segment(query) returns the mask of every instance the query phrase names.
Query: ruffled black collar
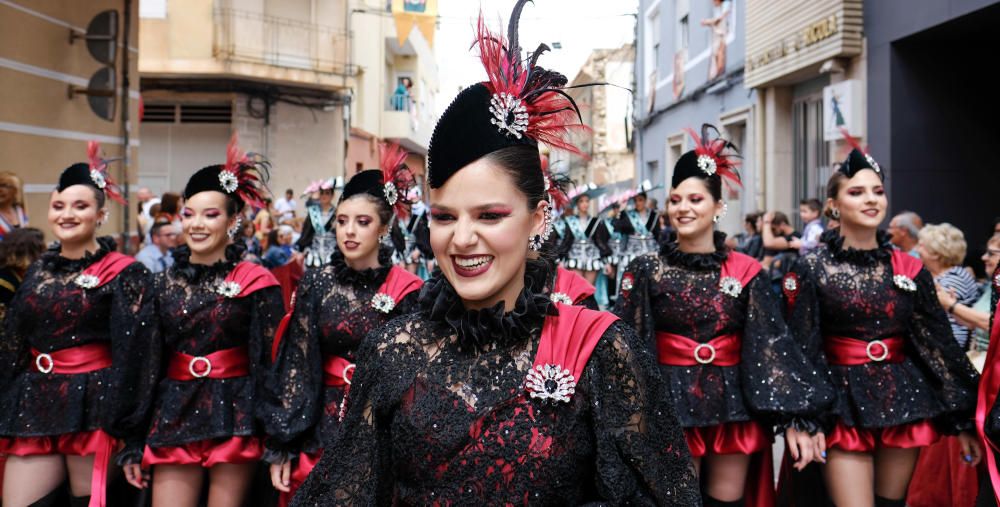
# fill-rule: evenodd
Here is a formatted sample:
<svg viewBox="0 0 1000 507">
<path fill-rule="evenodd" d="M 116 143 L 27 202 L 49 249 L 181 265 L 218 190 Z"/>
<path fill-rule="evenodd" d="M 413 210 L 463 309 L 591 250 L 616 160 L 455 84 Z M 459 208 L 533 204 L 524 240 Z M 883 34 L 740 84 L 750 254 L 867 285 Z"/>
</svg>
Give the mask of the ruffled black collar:
<svg viewBox="0 0 1000 507">
<path fill-rule="evenodd" d="M 171 272 L 185 279 L 191 283 L 202 279 L 213 278 L 219 275 L 226 276 L 243 257 L 246 247 L 241 242 L 227 245 L 224 258 L 210 265 L 191 263 L 190 259 L 191 253 L 190 248 L 186 245 L 181 245 L 171 250 L 174 263 L 170 268 Z"/>
<path fill-rule="evenodd" d="M 852 247 L 844 247 L 844 238 L 840 235 L 839 228 L 825 230 L 820 239 L 826 246 L 835 260 L 860 265 L 874 265 L 891 259 L 892 251 L 892 246 L 889 240 L 890 236 L 883 231 L 877 231 L 876 236 L 878 247 L 868 250 L 856 249 Z"/>
<path fill-rule="evenodd" d="M 713 238 L 716 251 L 709 253 L 689 253 L 681 251 L 674 235 L 661 245 L 660 256 L 671 266 L 680 267 L 695 270 L 718 270 L 728 257 L 728 248 L 725 244 L 726 234 L 715 230 Z"/>
<path fill-rule="evenodd" d="M 104 236 L 96 238 L 98 249 L 94 252 L 86 252 L 83 257 L 76 259 L 70 259 L 66 258 L 61 255 L 61 245 L 57 243 L 51 246 L 42 256 L 43 266 L 47 269 L 53 271 L 58 271 L 73 272 L 80 271 L 100 260 L 110 252 L 117 250 L 117 243 L 113 237 L 109 236 Z"/>
<path fill-rule="evenodd" d="M 385 279 L 392 266 L 391 260 L 392 252 L 390 248 L 380 247 L 378 254 L 379 267 L 360 270 L 356 270 L 347 265 L 346 260 L 342 252 L 338 249 L 332 254 L 329 262 L 338 283 L 355 286 L 367 286 L 380 285 Z"/>
<path fill-rule="evenodd" d="M 535 332 L 541 328 L 547 315 L 558 315 L 547 293 L 546 280 L 554 266 L 546 261 L 528 260 L 525 274 L 525 288 L 518 297 L 513 310 L 505 313 L 503 301 L 490 308 L 478 310 L 467 310 L 456 292 L 444 276 L 439 274 L 425 283 L 418 300 L 419 309 L 432 321 L 444 322 L 456 332 L 459 345 L 463 350 L 483 352 L 499 348 L 507 348 L 523 343 Z"/>
</svg>

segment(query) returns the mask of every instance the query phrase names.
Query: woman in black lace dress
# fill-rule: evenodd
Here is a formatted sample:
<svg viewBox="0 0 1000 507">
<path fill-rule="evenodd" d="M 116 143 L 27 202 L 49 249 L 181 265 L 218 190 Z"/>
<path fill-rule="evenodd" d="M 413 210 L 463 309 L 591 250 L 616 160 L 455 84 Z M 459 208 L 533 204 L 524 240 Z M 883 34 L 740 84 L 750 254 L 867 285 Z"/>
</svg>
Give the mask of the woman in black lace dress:
<svg viewBox="0 0 1000 507">
<path fill-rule="evenodd" d="M 127 359 L 139 326 L 136 318 L 150 274 L 130 257 L 118 253 L 113 237 L 96 237 L 98 227 L 107 219 L 106 199 L 110 197 L 124 204 L 97 153 L 97 143 L 89 144 L 90 163 L 73 164 L 62 173 L 56 190 L 51 194 L 48 215 L 50 228 L 60 243 L 32 264 L 10 305 L 0 345 L 0 454 L 7 455 L 2 504 L 8 507 L 20 507 L 39 501 L 39 505 L 49 505 L 51 492 L 68 477 L 74 506 L 105 505 L 104 481 L 117 438 L 141 428 L 141 421 L 116 417 L 137 399 L 132 376 L 136 372 Z"/>
<path fill-rule="evenodd" d="M 226 164 L 206 167 L 195 173 L 185 186 L 181 219 L 187 243 L 174 250 L 175 263 L 166 271 L 156 275 L 141 317 L 152 329 L 145 350 L 132 359 L 156 382 L 136 412 L 150 416 L 148 431 L 133 437 L 118 461 L 125 466 L 126 478 L 137 487 L 147 486 L 139 467 L 152 467 L 152 500 L 154 506 L 196 506 L 208 471 L 208 506 L 241 506 L 255 467 L 264 452 L 256 415 L 271 354 L 272 339 L 284 311 L 279 284 L 271 273 L 259 265 L 241 261 L 242 245 L 231 244 L 240 229 L 239 217 L 245 205 L 259 205 L 267 173 L 264 164 L 239 153 L 234 138 L 229 147 Z"/>
<path fill-rule="evenodd" d="M 282 503 L 286 504 L 319 459 L 325 442 L 332 438 L 346 412 L 358 350 L 364 338 L 394 317 L 410 312 L 422 283 L 420 278 L 401 267 L 392 265 L 390 250 L 380 247 L 380 236 L 387 234 L 392 215 L 404 215 L 409 205 L 404 198 L 413 178 L 405 164 L 406 153 L 397 146 L 382 146 L 382 168 L 357 173 L 345 186 L 335 213 L 338 248 L 327 265 L 307 272 L 298 288 L 288 326 L 276 348 L 276 357 L 269 380 L 269 395 L 261 412 L 268 436 L 264 459 L 270 463 L 273 486 L 282 492 Z"/>
<path fill-rule="evenodd" d="M 577 118 L 571 103 L 552 91 L 567 83 L 564 77 L 520 61 L 515 24 L 524 0 L 516 5 L 510 42 L 480 26 L 478 45 L 492 80 L 463 90 L 438 122 L 430 144 L 428 177 L 431 203 L 431 244 L 442 273 L 425 284 L 415 314 L 395 319 L 363 343 L 343 428 L 326 446 L 322 459 L 293 500 L 293 505 L 538 505 L 621 504 L 698 505 L 697 485 L 681 431 L 653 373 L 650 355 L 636 347 L 633 332 L 610 314 L 550 302 L 546 285 L 553 265 L 528 252 L 541 247 L 548 220 L 546 192 L 536 144 L 538 138 L 570 149 L 561 135 Z"/>
<path fill-rule="evenodd" d="M 722 198 L 723 177 L 738 184 L 726 141 L 708 137 L 710 128 L 705 126 L 700 139 L 691 131 L 697 147 L 680 157 L 673 172 L 667 212 L 676 237 L 664 243 L 659 253 L 642 255 L 631 262 L 625 272 L 615 313 L 634 326 L 644 343 L 652 344 L 696 463 L 704 476 L 703 503 L 707 506 L 742 506 L 745 489 L 755 505 L 773 505 L 773 484 L 768 467 L 773 425 L 782 429 L 799 469 L 819 456 L 817 415 L 832 402 L 832 389 L 806 359 L 782 320 L 780 300 L 770 288 L 769 278 L 755 259 L 729 250 L 724 243 L 725 235 L 713 230 L 724 209 Z M 747 477 L 754 453 L 760 461 L 752 477 Z"/>
<path fill-rule="evenodd" d="M 958 434 L 965 459 L 971 464 L 978 462 L 979 449 L 972 434 L 978 375 L 952 336 L 948 320 L 938 302 L 932 278 L 917 259 L 893 249 L 887 238 L 878 228 L 885 216 L 887 205 L 882 168 L 847 135 L 854 148 L 829 181 L 827 203 L 841 227 L 824 233 L 821 247 L 801 258 L 782 283 L 789 309 L 788 325 L 821 372 L 827 372 L 837 391 L 836 402 L 827 413 L 829 453 L 823 475 L 835 505 L 902 506 L 920 448 L 936 441 L 940 434 Z"/>
</svg>

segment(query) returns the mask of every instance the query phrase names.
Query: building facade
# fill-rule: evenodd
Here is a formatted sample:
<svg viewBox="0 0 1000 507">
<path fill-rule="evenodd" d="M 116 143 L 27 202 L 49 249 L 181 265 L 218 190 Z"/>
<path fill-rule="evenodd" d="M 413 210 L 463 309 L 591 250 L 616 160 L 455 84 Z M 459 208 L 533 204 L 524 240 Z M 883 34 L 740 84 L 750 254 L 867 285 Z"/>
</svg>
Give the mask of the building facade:
<svg viewBox="0 0 1000 507">
<path fill-rule="evenodd" d="M 757 160 L 752 154 L 756 146 L 755 128 L 758 117 L 754 92 L 743 87 L 745 44 L 744 10 L 748 0 L 706 1 L 676 0 L 641 0 L 638 5 L 635 110 L 637 182 L 647 180 L 661 188 L 651 193 L 663 207 L 674 165 L 682 154 L 693 147 L 683 129 L 689 127 L 698 131 L 703 123 L 713 124 L 745 154 L 740 170 L 744 185 L 741 192 L 726 192 L 729 212 L 720 225 L 721 230 L 732 233 L 741 231 L 742 214 L 758 209 L 763 203 L 763 183 L 758 176 Z"/>
<path fill-rule="evenodd" d="M 104 158 L 124 158 L 124 140 L 128 132 L 130 150 L 127 166 L 120 162 L 111 164 L 111 174 L 122 183 L 130 182 L 134 191 L 138 161 L 139 136 L 133 127 L 138 117 L 137 31 L 138 9 L 136 1 L 100 0 L 81 2 L 70 0 L 7 0 L 0 3 L 0 82 L 4 85 L 0 99 L 0 150 L 4 155 L 3 171 L 12 171 L 23 180 L 25 201 L 30 224 L 45 231 L 48 238 L 52 239 L 46 220 L 49 196 L 56 186 L 61 171 L 73 163 L 85 161 L 88 140 L 100 141 Z M 98 14 L 109 10 L 116 11 L 110 23 L 96 23 L 101 30 L 112 26 L 116 33 L 113 58 L 108 65 L 94 58 L 82 37 Z M 109 97 L 94 97 L 103 116 L 99 116 L 91 107 L 89 97 L 81 94 L 99 72 L 106 72 Z M 124 208 L 109 201 L 110 219 L 101 229 L 101 233 L 116 233 L 126 230 Z M 130 77 L 129 90 L 123 91 L 123 72 L 126 68 Z"/>
<path fill-rule="evenodd" d="M 992 150 L 1000 137 L 1000 101 L 996 97 L 994 79 L 986 77 L 996 58 L 996 27 L 1000 25 L 1000 2 L 983 0 L 879 0 L 865 2 L 864 10 L 868 57 L 867 71 L 868 123 L 870 149 L 888 173 L 888 194 L 892 211 L 911 210 L 918 212 L 927 223 L 949 222 L 963 231 L 968 245 L 967 265 L 981 271 L 983 265 L 978 259 L 1000 213 L 995 190 L 1000 180 Z"/>
<path fill-rule="evenodd" d="M 635 158 L 631 143 L 632 97 L 628 90 L 633 87 L 634 44 L 628 44 L 616 49 L 598 49 L 593 52 L 569 85 L 582 87 L 567 90 L 580 108 L 584 124 L 590 126 L 589 130 L 583 133 L 578 145 L 588 158 L 564 157 L 554 153 L 550 157 L 555 169 L 568 169 L 568 176 L 578 185 L 592 182 L 600 186 L 631 185 L 635 178 Z M 584 86 L 593 83 L 607 83 L 607 86 Z"/>
<path fill-rule="evenodd" d="M 391 15 L 384 1 L 365 0 L 144 0 L 141 18 L 140 70 L 145 113 L 141 125 L 146 141 L 141 152 L 150 163 L 140 172 L 140 183 L 158 192 L 180 190 L 191 174 L 203 166 L 221 161 L 230 133 L 237 132 L 243 148 L 263 154 L 272 164 L 271 189 L 277 194 L 288 188 L 301 192 L 311 180 L 350 175 L 378 165 L 378 141 L 392 140 L 417 153 L 411 162 L 419 172 L 431 126 L 421 131 L 414 93 L 436 93 L 436 71 L 426 43 L 416 31 L 401 48 L 397 41 Z M 397 74 L 409 76 L 416 83 L 405 100 L 394 100 L 386 80 Z"/>
</svg>

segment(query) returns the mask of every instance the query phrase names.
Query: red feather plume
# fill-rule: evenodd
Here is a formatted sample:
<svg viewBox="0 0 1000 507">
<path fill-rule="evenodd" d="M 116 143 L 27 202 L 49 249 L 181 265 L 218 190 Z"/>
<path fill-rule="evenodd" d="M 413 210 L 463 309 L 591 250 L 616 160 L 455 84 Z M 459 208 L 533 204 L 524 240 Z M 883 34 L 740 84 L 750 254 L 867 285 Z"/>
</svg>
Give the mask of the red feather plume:
<svg viewBox="0 0 1000 507">
<path fill-rule="evenodd" d="M 692 129 L 688 127 L 684 129 L 695 142 L 695 153 L 699 156 L 709 156 L 715 163 L 715 171 L 730 188 L 742 186 L 741 179 L 735 168 L 740 163 L 736 159 L 735 146 L 728 141 L 718 136 L 718 131 L 710 125 L 705 124 L 702 128 L 702 135 L 700 136 Z M 715 138 L 709 139 L 709 130 L 715 130 L 716 134 Z"/>
<path fill-rule="evenodd" d="M 576 103 L 563 89 L 567 82 L 566 77 L 556 72 L 548 70 L 536 65 L 537 58 L 550 48 L 542 43 L 529 56 L 527 62 L 521 60 L 521 50 L 517 38 L 517 27 L 521 11 L 528 0 L 519 0 L 514 9 L 508 28 L 508 37 L 492 32 L 488 29 L 481 12 L 478 20 L 475 45 L 479 46 L 479 55 L 487 75 L 486 85 L 493 94 L 505 93 L 518 99 L 522 102 L 528 115 L 528 123 L 525 135 L 552 148 L 567 151 L 586 158 L 585 154 L 573 143 L 571 136 L 573 132 L 590 130 L 582 122 Z"/>
<path fill-rule="evenodd" d="M 121 189 L 111 176 L 107 166 L 107 162 L 99 156 L 100 147 L 99 142 L 92 140 L 88 142 L 87 151 L 87 155 L 91 171 L 100 174 L 105 184 L 102 189 L 107 197 L 122 205 L 127 205 L 127 200 L 123 197 Z"/>
<path fill-rule="evenodd" d="M 269 176 L 269 165 L 263 158 L 252 153 L 245 153 L 238 147 L 238 135 L 234 131 L 227 146 L 226 160 L 221 171 L 229 172 L 236 176 L 237 182 L 237 187 L 234 193 L 246 204 L 258 209 L 265 208 L 264 199 L 267 193 L 266 183 Z"/>
<path fill-rule="evenodd" d="M 393 205 L 393 209 L 398 218 L 405 220 L 409 216 L 411 203 L 405 198 L 416 181 L 412 171 L 406 166 L 406 159 L 409 154 L 396 143 L 380 143 L 380 168 L 383 174 L 383 185 L 392 182 L 396 189 L 396 201 Z"/>
<path fill-rule="evenodd" d="M 856 138 L 852 136 L 846 127 L 841 126 L 840 130 L 844 139 L 848 144 L 851 148 L 856 149 L 861 153 L 867 155 L 869 154 L 868 147 L 862 147 L 859 142 Z"/>
</svg>

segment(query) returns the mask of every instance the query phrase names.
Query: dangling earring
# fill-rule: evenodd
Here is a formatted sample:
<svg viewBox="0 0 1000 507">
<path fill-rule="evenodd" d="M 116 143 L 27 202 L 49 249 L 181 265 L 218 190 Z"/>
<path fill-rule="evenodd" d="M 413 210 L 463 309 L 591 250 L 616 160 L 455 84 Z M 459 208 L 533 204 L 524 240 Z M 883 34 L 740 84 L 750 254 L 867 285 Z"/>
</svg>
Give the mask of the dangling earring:
<svg viewBox="0 0 1000 507">
<path fill-rule="evenodd" d="M 716 225 L 717 224 L 727 215 L 728 211 L 728 203 L 724 202 L 722 211 L 720 214 L 713 217 L 713 221 Z"/>
<path fill-rule="evenodd" d="M 833 219 L 838 220 L 840 219 L 840 214 L 839 209 L 834 208 L 831 212 L 831 215 Z"/>
<path fill-rule="evenodd" d="M 543 240 L 541 234 L 537 234 L 532 236 L 529 240 L 528 244 L 529 250 L 536 252 L 540 251 L 543 244 Z"/>
<path fill-rule="evenodd" d="M 235 240 L 240 231 L 242 224 L 242 215 L 237 215 L 234 225 L 227 230 L 227 234 L 231 240 Z"/>
</svg>

